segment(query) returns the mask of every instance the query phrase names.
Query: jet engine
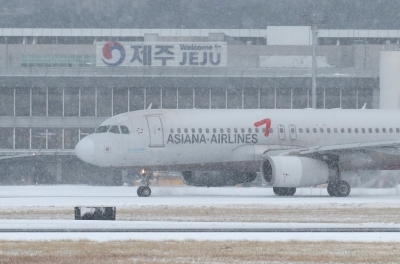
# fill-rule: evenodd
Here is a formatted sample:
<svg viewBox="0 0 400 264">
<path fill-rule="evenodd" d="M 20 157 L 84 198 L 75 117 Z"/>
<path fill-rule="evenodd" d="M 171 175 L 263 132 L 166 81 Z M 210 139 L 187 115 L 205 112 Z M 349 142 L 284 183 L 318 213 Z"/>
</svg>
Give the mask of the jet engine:
<svg viewBox="0 0 400 264">
<path fill-rule="evenodd" d="M 237 184 L 245 183 L 254 181 L 257 175 L 256 172 L 227 171 L 182 171 L 182 180 L 186 185 L 195 186 L 217 187 L 222 186 L 233 186 Z"/>
<path fill-rule="evenodd" d="M 275 156 L 271 157 L 267 157 L 261 164 L 261 170 L 260 168 L 261 175 L 268 185 L 276 187 L 304 187 L 318 185 L 318 184 L 327 183 L 330 172 L 328 164 L 326 162 L 306 157 L 288 156 Z"/>
</svg>

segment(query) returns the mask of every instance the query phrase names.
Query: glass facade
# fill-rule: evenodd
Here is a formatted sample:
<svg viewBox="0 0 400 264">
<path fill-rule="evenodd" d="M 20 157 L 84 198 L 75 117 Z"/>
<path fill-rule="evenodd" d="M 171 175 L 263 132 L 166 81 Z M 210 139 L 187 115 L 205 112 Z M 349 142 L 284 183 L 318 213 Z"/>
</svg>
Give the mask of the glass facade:
<svg viewBox="0 0 400 264">
<path fill-rule="evenodd" d="M 168 109 L 189 109 L 193 108 L 202 109 L 210 108 L 215 109 L 255 109 L 259 108 L 274 109 L 297 109 L 306 108 L 311 105 L 311 90 L 303 87 L 289 88 L 259 88 L 255 87 L 235 88 L 148 88 L 80 88 L 76 87 L 22 88 L 0 88 L 0 116 L 27 116 L 40 117 L 44 116 L 87 117 L 108 117 L 125 112 L 146 109 L 151 103 L 153 109 L 161 108 Z M 351 89 L 347 88 L 329 88 L 317 90 L 317 108 L 329 109 L 334 108 L 351 109 L 360 108 L 366 103 L 368 108 L 372 108 L 373 92 L 372 88 Z"/>
<path fill-rule="evenodd" d="M 311 101 L 311 94 L 310 89 L 304 87 L 288 88 L 260 87 L 196 88 L 140 88 L 135 87 L 109 88 L 50 87 L 46 88 L 39 87 L 25 88 L 18 87 L 12 88 L 11 87 L 0 88 L 0 116 L 5 117 L 63 117 L 100 117 L 105 118 L 124 112 L 145 109 L 152 102 L 152 108 L 185 109 L 195 108 L 200 109 L 210 108 L 215 109 L 255 109 L 259 108 L 268 109 L 298 109 L 310 107 Z M 37 127 L 0 127 L 0 149 L 73 149 L 78 141 L 94 131 L 94 128 L 79 128 L 79 124 L 75 127 Z M 367 108 L 372 108 L 373 88 L 360 88 L 356 89 L 342 88 L 317 89 L 317 108 L 336 108 L 351 109 L 360 108 L 367 102 Z"/>
<path fill-rule="evenodd" d="M 0 127 L 0 149 L 40 149 L 74 149 L 79 140 L 88 135 L 94 132 L 95 128 L 25 128 L 21 127 L 9 128 Z"/>
<path fill-rule="evenodd" d="M 55 55 L 31 54 L 29 55 L 22 55 L 20 61 L 21 67 L 96 67 L 96 55 Z"/>
<path fill-rule="evenodd" d="M 1 89 L 0 90 L 0 116 L 13 116 L 14 114 L 14 89 L 12 88 L 3 88 Z"/>
</svg>

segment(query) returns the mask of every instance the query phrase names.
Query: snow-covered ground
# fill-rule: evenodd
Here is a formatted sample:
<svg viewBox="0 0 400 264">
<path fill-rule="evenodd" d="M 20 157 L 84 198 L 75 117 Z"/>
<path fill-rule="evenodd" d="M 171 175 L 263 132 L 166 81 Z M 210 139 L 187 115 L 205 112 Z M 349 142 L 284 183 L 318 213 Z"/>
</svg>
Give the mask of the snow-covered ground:
<svg viewBox="0 0 400 264">
<path fill-rule="evenodd" d="M 284 233 L 280 232 L 266 233 L 248 233 L 244 232 L 230 233 L 209 232 L 205 233 L 169 233 L 165 232 L 159 233 L 103 233 L 83 232 L 81 233 L 0 233 L 0 240 L 11 241 L 35 241 L 58 240 L 86 240 L 103 242 L 108 241 L 139 240 L 146 241 L 156 241 L 175 240 L 182 241 L 186 240 L 209 241 L 225 241 L 229 240 L 238 241 L 280 241 L 284 242 L 291 241 L 329 241 L 352 242 L 400 242 L 400 238 L 399 233 L 384 233 L 380 232 L 364 233 L 353 233 L 349 232 L 331 233 L 312 233 L 298 232 Z"/>
<path fill-rule="evenodd" d="M 293 205 L 298 204 L 333 204 L 372 203 L 389 203 L 400 204 L 400 196 L 396 196 L 396 189 L 353 189 L 351 195 L 345 198 L 329 197 L 325 188 L 299 188 L 294 197 L 278 197 L 274 195 L 271 188 L 238 188 L 234 187 L 220 188 L 186 187 L 152 187 L 152 193 L 151 197 L 138 197 L 136 193 L 136 187 L 105 187 L 83 186 L 0 186 L 0 207 L 5 206 L 95 206 L 123 206 L 134 205 L 138 206 L 151 205 L 203 205 L 216 204 L 220 205 L 227 204 L 289 204 Z"/>
<path fill-rule="evenodd" d="M 70 210 L 72 219 L 74 206 L 117 206 L 117 217 L 120 208 L 136 210 L 151 208 L 158 210 L 164 208 L 179 207 L 183 213 L 188 208 L 200 208 L 202 212 L 209 213 L 208 209 L 221 209 L 226 208 L 230 210 L 240 207 L 244 210 L 249 208 L 256 212 L 269 209 L 280 210 L 296 209 L 302 216 L 307 218 L 305 223 L 293 221 L 289 223 L 283 223 L 288 219 L 298 219 L 293 217 L 285 218 L 280 216 L 271 222 L 259 223 L 227 223 L 204 223 L 189 222 L 184 218 L 167 222 L 163 221 L 154 222 L 122 221 L 79 221 L 55 219 L 51 220 L 37 220 L 39 215 L 33 215 L 37 218 L 26 220 L 0 220 L 0 229 L 43 228 L 84 228 L 89 227 L 112 228 L 119 228 L 149 225 L 165 227 L 176 226 L 185 227 L 197 225 L 202 227 L 223 226 L 229 227 L 233 225 L 244 226 L 261 225 L 265 227 L 277 226 L 299 228 L 306 226 L 319 227 L 344 227 L 346 222 L 326 223 L 317 224 L 319 218 L 315 218 L 313 223 L 308 223 L 308 214 L 322 208 L 322 215 L 343 208 L 356 215 L 359 208 L 376 209 L 383 207 L 398 211 L 400 207 L 400 196 L 396 195 L 396 189 L 353 189 L 350 197 L 342 198 L 329 197 L 324 188 L 309 188 L 299 189 L 294 197 L 276 197 L 270 188 L 207 188 L 185 187 L 153 187 L 153 196 L 145 198 L 137 197 L 135 187 L 101 187 L 79 186 L 0 186 L 0 212 L 5 213 L 10 210 L 29 212 L 30 208 L 42 208 L 50 211 L 54 208 L 62 208 Z M 309 241 L 335 240 L 333 241 L 400 242 L 399 233 L 384 233 L 380 232 L 368 233 L 332 233 L 278 232 L 274 233 L 256 232 L 219 233 L 212 232 L 204 233 L 179 233 L 173 232 L 151 233 L 130 232 L 124 233 L 95 233 L 91 232 L 57 233 L 47 233 L 1 232 L 0 240 L 49 240 L 70 239 L 74 240 L 85 239 L 97 241 L 120 240 L 185 240 L 189 239 L 200 240 L 239 240 L 288 241 L 292 240 Z M 385 216 L 374 218 L 373 223 L 367 223 L 372 221 L 372 216 L 364 215 L 363 222 L 347 224 L 358 227 L 399 227 L 398 220 L 385 221 Z M 266 217 L 261 215 L 261 220 L 270 221 Z M 388 210 L 387 217 L 391 214 Z"/>
<path fill-rule="evenodd" d="M 353 233 L 349 232 L 333 233 L 335 232 L 319 233 L 291 232 L 290 233 L 280 232 L 241 232 L 238 230 L 251 229 L 314 229 L 351 228 L 400 228 L 400 224 L 369 223 L 359 224 L 347 224 L 283 223 L 225 223 L 221 222 L 215 223 L 183 222 L 164 222 L 142 221 L 84 221 L 62 220 L 0 220 L 0 240 L 38 240 L 61 239 L 70 239 L 74 240 L 85 239 L 98 241 L 117 240 L 127 240 L 131 239 L 140 240 L 167 240 L 171 239 L 182 240 L 190 239 L 203 240 L 251 240 L 274 241 L 303 240 L 302 241 L 328 240 L 341 241 L 373 241 L 400 242 L 400 236 L 396 233 L 389 233 L 381 232 L 367 233 L 357 232 Z M 236 229 L 239 231 L 233 233 L 209 232 L 205 233 L 191 232 L 154 232 L 148 233 L 134 231 L 136 232 L 114 233 L 110 232 L 94 233 L 89 231 L 94 230 L 123 230 L 125 229 L 137 230 L 150 229 L 208 229 L 212 230 L 225 229 Z M 24 230 L 31 230 L 42 231 L 50 229 L 55 231 L 60 230 L 64 230 L 62 233 L 40 232 L 33 233 L 23 232 Z M 17 229 L 21 232 L 4 232 L 4 231 Z M 73 233 L 65 232 L 65 230 L 75 230 Z M 78 230 L 82 230 L 82 232 L 75 232 Z"/>
</svg>

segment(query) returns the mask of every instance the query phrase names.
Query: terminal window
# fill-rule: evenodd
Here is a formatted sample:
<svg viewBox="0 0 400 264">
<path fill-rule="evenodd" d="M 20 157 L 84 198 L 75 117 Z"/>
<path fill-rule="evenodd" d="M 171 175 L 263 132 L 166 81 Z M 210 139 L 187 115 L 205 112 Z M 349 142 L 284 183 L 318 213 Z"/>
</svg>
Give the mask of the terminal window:
<svg viewBox="0 0 400 264">
<path fill-rule="evenodd" d="M 21 67 L 96 67 L 96 55 L 58 55 L 36 54 L 31 54 L 29 55 L 22 55 L 20 62 L 21 62 Z"/>
</svg>

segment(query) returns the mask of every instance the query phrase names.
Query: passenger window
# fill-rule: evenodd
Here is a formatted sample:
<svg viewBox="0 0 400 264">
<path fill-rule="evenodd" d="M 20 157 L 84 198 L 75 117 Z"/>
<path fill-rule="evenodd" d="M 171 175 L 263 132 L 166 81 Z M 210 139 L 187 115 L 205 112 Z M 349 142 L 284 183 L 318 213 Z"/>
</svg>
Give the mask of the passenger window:
<svg viewBox="0 0 400 264">
<path fill-rule="evenodd" d="M 384 133 L 386 133 L 386 128 L 383 128 L 382 131 Z"/>
<path fill-rule="evenodd" d="M 315 128 L 313 128 L 313 132 L 316 133 L 317 133 L 317 129 Z"/>
<path fill-rule="evenodd" d="M 309 133 L 310 132 L 309 128 L 306 128 L 306 133 Z"/>
<path fill-rule="evenodd" d="M 234 133 L 237 133 L 238 129 L 237 131 L 237 128 L 234 128 Z"/>
<path fill-rule="evenodd" d="M 266 128 L 262 128 L 262 132 L 265 133 L 266 132 Z"/>
<path fill-rule="evenodd" d="M 358 133 L 359 132 L 357 127 L 356 129 L 355 127 L 355 133 Z"/>
<path fill-rule="evenodd" d="M 245 133 L 245 129 L 243 128 L 241 128 L 241 132 L 244 133 Z"/>
<path fill-rule="evenodd" d="M 295 130 L 292 126 L 291 131 L 291 133 L 294 134 L 295 132 Z"/>
<path fill-rule="evenodd" d="M 269 133 L 273 133 L 273 128 L 270 128 L 269 131 Z"/>
<path fill-rule="evenodd" d="M 320 128 L 320 132 L 323 133 L 324 133 L 324 129 L 322 128 Z"/>
<path fill-rule="evenodd" d="M 188 133 L 188 129 L 186 127 L 184 130 L 185 133 Z"/>
<path fill-rule="evenodd" d="M 248 128 L 248 133 L 252 133 L 252 129 L 250 128 Z"/>
<path fill-rule="evenodd" d="M 303 129 L 301 128 L 299 128 L 299 133 L 303 133 Z"/>
<path fill-rule="evenodd" d="M 220 128 L 220 133 L 224 133 L 224 129 L 222 128 Z"/>
<path fill-rule="evenodd" d="M 330 133 L 331 131 L 331 129 L 329 128 L 327 128 L 327 133 Z"/>
<path fill-rule="evenodd" d="M 370 128 L 368 129 L 369 133 L 372 133 L 372 128 Z"/>
<path fill-rule="evenodd" d="M 120 126 L 120 127 L 122 134 L 129 134 L 129 129 L 125 126 Z"/>
<path fill-rule="evenodd" d="M 393 129 L 391 128 L 389 128 L 389 133 L 393 133 Z"/>
<path fill-rule="evenodd" d="M 348 133 L 351 133 L 352 132 L 350 127 L 349 129 L 348 127 Z"/>
<path fill-rule="evenodd" d="M 376 128 L 375 131 L 377 133 L 379 133 L 379 128 Z"/>
<path fill-rule="evenodd" d="M 338 132 L 337 128 L 334 128 L 334 133 L 338 133 Z"/>
<path fill-rule="evenodd" d="M 213 133 L 217 133 L 217 132 L 216 128 L 213 128 Z"/>
<path fill-rule="evenodd" d="M 284 132 L 283 128 L 280 128 L 279 131 L 280 133 L 284 133 Z"/>
<path fill-rule="evenodd" d="M 398 128 L 396 128 L 396 133 L 400 133 L 400 129 Z"/>
<path fill-rule="evenodd" d="M 179 127 L 177 130 L 178 133 L 181 133 L 181 129 Z"/>
<path fill-rule="evenodd" d="M 198 129 L 199 133 L 202 133 L 202 128 L 200 128 Z"/>
<path fill-rule="evenodd" d="M 110 125 L 106 126 L 100 126 L 100 127 L 96 129 L 95 133 L 105 133 L 109 130 L 110 126 Z"/>
<path fill-rule="evenodd" d="M 192 133 L 195 133 L 195 129 L 193 127 L 191 130 Z"/>
<path fill-rule="evenodd" d="M 174 133 L 174 131 L 172 127 L 170 130 L 170 133 Z"/>
<path fill-rule="evenodd" d="M 227 133 L 231 133 L 231 129 L 229 128 L 227 128 Z"/>
<path fill-rule="evenodd" d="M 209 129 L 207 127 L 206 129 L 206 133 L 209 133 Z"/>
<path fill-rule="evenodd" d="M 115 125 L 111 127 L 108 132 L 118 134 L 120 133 L 118 126 Z"/>
<path fill-rule="evenodd" d="M 365 133 L 365 128 L 363 128 L 361 129 L 362 133 Z"/>
<path fill-rule="evenodd" d="M 259 133 L 259 129 L 257 128 L 255 128 L 255 133 Z"/>
<path fill-rule="evenodd" d="M 345 133 L 345 129 L 343 128 L 341 128 L 341 133 Z"/>
</svg>

